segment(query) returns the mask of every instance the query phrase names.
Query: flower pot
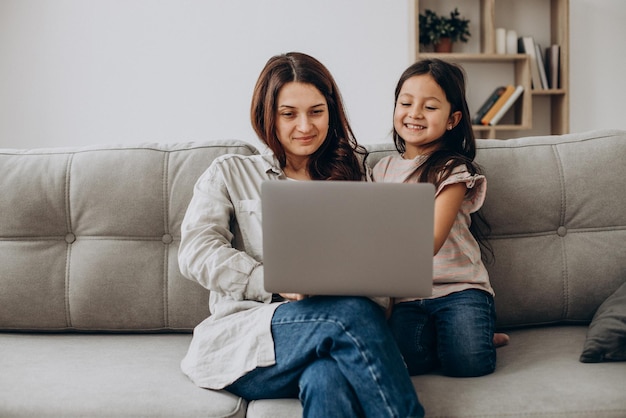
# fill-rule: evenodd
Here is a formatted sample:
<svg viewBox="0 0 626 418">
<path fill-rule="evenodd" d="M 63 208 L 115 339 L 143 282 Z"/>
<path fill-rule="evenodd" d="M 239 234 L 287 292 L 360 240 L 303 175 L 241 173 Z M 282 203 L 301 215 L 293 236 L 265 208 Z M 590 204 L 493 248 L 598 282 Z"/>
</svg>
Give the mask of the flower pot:
<svg viewBox="0 0 626 418">
<path fill-rule="evenodd" d="M 452 42 L 450 38 L 440 38 L 439 42 L 435 44 L 434 45 L 434 51 L 438 53 L 448 53 L 452 52 Z"/>
</svg>

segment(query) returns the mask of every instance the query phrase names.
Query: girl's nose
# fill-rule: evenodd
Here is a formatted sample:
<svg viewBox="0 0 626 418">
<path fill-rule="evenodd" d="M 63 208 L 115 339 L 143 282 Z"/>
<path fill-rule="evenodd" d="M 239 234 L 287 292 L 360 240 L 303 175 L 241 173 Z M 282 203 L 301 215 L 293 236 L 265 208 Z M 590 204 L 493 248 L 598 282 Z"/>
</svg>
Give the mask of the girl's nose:
<svg viewBox="0 0 626 418">
<path fill-rule="evenodd" d="M 410 117 L 414 119 L 418 119 L 421 115 L 420 107 L 416 106 L 411 106 L 411 107 L 408 114 L 409 116 Z"/>
</svg>

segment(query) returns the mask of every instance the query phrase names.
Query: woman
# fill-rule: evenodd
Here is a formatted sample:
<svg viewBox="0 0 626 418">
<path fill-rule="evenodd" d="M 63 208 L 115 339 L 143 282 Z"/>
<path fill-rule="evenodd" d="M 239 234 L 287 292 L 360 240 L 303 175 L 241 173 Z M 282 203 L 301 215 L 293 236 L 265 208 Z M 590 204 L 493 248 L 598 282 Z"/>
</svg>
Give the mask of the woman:
<svg viewBox="0 0 626 418">
<path fill-rule="evenodd" d="M 183 224 L 179 260 L 182 274 L 211 290 L 210 302 L 211 316 L 196 327 L 190 348 L 182 363 L 182 370 L 199 386 L 212 389 L 223 389 L 249 400 L 273 398 L 300 397 L 305 417 L 326 417 L 330 416 L 421 417 L 425 413 L 418 400 L 399 351 L 386 324 L 383 308 L 367 298 L 311 296 L 293 294 L 272 295 L 264 290 L 263 278 L 260 187 L 264 180 L 360 180 L 364 178 L 366 152 L 357 143 L 347 120 L 339 91 L 329 71 L 317 60 L 302 53 L 288 53 L 270 59 L 261 73 L 254 90 L 251 111 L 252 124 L 259 137 L 270 149 L 260 156 L 223 156 L 215 160 L 198 181 Z"/>
</svg>

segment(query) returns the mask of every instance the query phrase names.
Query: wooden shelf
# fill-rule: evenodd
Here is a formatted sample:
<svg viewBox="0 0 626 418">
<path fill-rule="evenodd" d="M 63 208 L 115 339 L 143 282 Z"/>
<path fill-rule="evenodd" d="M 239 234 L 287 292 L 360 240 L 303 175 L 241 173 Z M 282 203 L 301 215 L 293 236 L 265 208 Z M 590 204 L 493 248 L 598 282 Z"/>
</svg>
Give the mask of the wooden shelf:
<svg viewBox="0 0 626 418">
<path fill-rule="evenodd" d="M 419 58 L 437 58 L 455 61 L 476 62 L 508 62 L 520 60 L 527 60 L 528 56 L 525 54 L 486 54 L 464 53 L 444 53 L 424 52 L 419 54 Z"/>
<path fill-rule="evenodd" d="M 569 0 L 534 0 L 530 2 L 521 2 L 514 0 L 469 0 L 461 4 L 436 0 L 412 0 L 411 7 L 415 9 L 410 12 L 413 20 L 411 46 L 414 60 L 425 58 L 438 58 L 454 62 L 480 67 L 480 72 L 488 74 L 505 64 L 510 64 L 514 83 L 524 85 L 524 92 L 513 108 L 515 123 L 509 123 L 493 126 L 474 125 L 475 131 L 490 138 L 507 138 L 529 134 L 529 129 L 534 134 L 561 134 L 569 132 Z M 505 13 L 498 14 L 498 10 L 508 10 L 513 7 L 517 9 L 528 8 L 546 8 L 537 12 L 544 16 L 549 16 L 549 39 L 544 40 L 545 46 L 552 44 L 560 44 L 560 85 L 558 89 L 532 89 L 530 61 L 528 54 L 496 54 L 495 39 L 496 28 L 504 25 L 497 20 Z M 446 14 L 457 6 L 464 17 L 472 11 L 478 20 L 478 32 L 473 31 L 471 36 L 480 38 L 472 40 L 479 52 L 434 53 L 420 50 L 419 40 L 419 13 L 428 8 L 440 14 Z M 494 82 L 484 80 L 478 85 L 472 84 L 472 75 L 468 71 L 468 84 L 476 91 L 480 91 L 485 99 L 495 87 Z M 550 113 L 549 126 L 540 126 L 533 123 L 533 113 L 546 111 L 546 103 Z M 541 22 L 523 21 L 520 28 L 512 27 L 506 28 L 516 30 L 519 36 L 535 34 L 523 32 L 534 24 L 541 26 Z M 541 100 L 543 108 L 538 106 L 533 99 Z M 470 104 L 470 111 L 481 104 Z M 545 26 L 536 29 L 545 31 Z"/>
</svg>

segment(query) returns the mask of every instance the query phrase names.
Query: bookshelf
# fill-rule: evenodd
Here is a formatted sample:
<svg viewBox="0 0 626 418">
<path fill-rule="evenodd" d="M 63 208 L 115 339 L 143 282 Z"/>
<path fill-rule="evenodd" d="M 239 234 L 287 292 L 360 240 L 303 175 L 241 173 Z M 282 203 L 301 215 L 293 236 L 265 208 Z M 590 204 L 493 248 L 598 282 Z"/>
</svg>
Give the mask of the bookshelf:
<svg viewBox="0 0 626 418">
<path fill-rule="evenodd" d="M 497 85 L 514 84 L 524 86 L 524 92 L 504 119 L 495 126 L 473 125 L 477 137 L 503 139 L 531 135 L 563 134 L 569 132 L 569 0 L 480 0 L 409 0 L 410 10 L 410 56 L 412 60 L 435 57 L 461 64 L 466 69 L 468 85 L 468 102 L 472 116 Z M 558 44 L 560 48 L 559 76 L 560 80 L 558 88 L 532 89 L 530 59 L 527 54 L 496 54 L 496 28 L 513 29 L 519 36 L 532 36 L 541 46 L 543 51 L 552 44 Z M 469 19 L 471 36 L 469 43 L 456 43 L 452 53 L 434 53 L 419 44 L 419 13 L 429 8 L 440 14 L 447 14 L 455 8 L 459 8 L 462 16 Z"/>
</svg>

